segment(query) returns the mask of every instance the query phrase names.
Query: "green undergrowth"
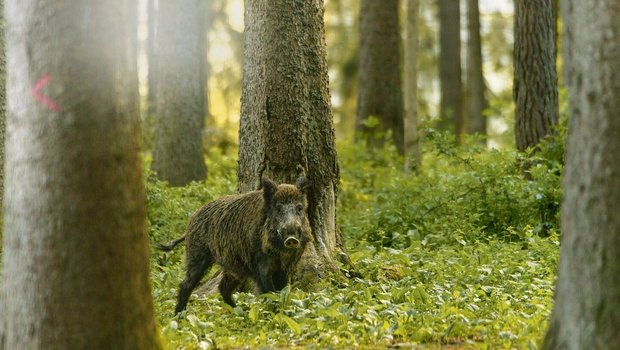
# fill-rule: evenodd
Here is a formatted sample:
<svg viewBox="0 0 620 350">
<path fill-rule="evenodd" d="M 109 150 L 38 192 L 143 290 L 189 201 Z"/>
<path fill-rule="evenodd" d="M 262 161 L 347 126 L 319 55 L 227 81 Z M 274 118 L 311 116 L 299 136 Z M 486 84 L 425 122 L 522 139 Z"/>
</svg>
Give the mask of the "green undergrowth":
<svg viewBox="0 0 620 350">
<path fill-rule="evenodd" d="M 389 148 L 371 151 L 358 144 L 346 142 L 339 145 L 342 182 L 338 197 L 338 220 L 352 260 L 362 277 L 343 281 L 324 281 L 312 291 L 301 291 L 296 284 L 280 292 L 257 296 L 246 293 L 236 293 L 238 306 L 233 309 L 224 303 L 219 295 L 192 296 L 187 310 L 179 316 L 173 316 L 178 284 L 184 276 L 183 247 L 167 254 L 152 249 L 151 262 L 154 302 L 161 332 L 172 349 L 235 348 L 428 348 L 535 349 L 544 334 L 552 305 L 552 294 L 558 254 L 558 210 L 560 194 L 561 157 L 554 140 L 547 141 L 536 155 L 525 157 L 510 151 L 490 151 L 475 146 L 453 147 L 446 135 L 428 131 L 423 169 L 416 175 L 402 172 L 402 161 Z M 211 199 L 235 192 L 235 158 L 215 152 L 208 157 L 209 180 L 173 189 L 148 174 L 147 189 L 149 232 L 152 243 L 164 242 L 182 234 L 192 212 Z"/>
</svg>

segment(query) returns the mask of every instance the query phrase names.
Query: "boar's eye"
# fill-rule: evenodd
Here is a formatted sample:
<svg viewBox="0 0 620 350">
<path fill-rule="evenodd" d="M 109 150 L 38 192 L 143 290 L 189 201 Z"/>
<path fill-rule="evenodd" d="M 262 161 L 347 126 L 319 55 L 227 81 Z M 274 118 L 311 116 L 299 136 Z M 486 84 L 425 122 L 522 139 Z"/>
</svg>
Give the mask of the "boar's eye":
<svg viewBox="0 0 620 350">
<path fill-rule="evenodd" d="M 279 212 L 283 212 L 284 210 L 284 205 L 280 203 L 278 203 L 277 205 L 276 203 L 276 207 L 275 205 L 277 211 Z"/>
<path fill-rule="evenodd" d="M 295 208 L 297 213 L 300 214 L 303 212 L 304 206 L 301 204 L 297 204 Z"/>
</svg>

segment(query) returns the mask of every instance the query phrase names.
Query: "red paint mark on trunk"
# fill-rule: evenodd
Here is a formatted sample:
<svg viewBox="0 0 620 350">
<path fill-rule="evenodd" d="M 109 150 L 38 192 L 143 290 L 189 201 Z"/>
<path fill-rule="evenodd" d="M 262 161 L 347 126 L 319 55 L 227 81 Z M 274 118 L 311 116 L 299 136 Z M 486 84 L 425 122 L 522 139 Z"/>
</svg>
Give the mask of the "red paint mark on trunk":
<svg viewBox="0 0 620 350">
<path fill-rule="evenodd" d="M 60 112 L 60 106 L 54 101 L 48 98 L 42 94 L 40 90 L 51 81 L 51 75 L 45 75 L 38 81 L 32 89 L 32 92 L 35 98 L 42 103 L 47 107 L 52 110 L 56 112 Z"/>
</svg>

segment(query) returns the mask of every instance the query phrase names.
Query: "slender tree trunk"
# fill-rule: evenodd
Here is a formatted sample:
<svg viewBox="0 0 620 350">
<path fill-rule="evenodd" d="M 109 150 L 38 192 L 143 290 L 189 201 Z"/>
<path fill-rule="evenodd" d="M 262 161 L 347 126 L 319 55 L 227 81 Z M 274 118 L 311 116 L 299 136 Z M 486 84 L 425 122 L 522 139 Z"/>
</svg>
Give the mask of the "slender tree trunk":
<svg viewBox="0 0 620 350">
<path fill-rule="evenodd" d="M 516 107 L 515 124 L 516 143 L 518 151 L 524 151 L 529 148 L 536 146 L 541 139 L 551 133 L 558 120 L 558 97 L 557 78 L 555 58 L 555 38 L 551 0 L 522 0 L 515 2 L 515 14 L 514 71 L 514 98 Z"/>
<path fill-rule="evenodd" d="M 157 22 L 156 24 L 157 17 L 156 0 L 147 0 L 148 35 L 147 47 L 148 65 L 148 92 L 147 96 L 148 112 L 148 117 L 153 116 L 155 112 L 156 100 L 157 76 L 156 77 L 157 57 L 157 53 L 156 46 L 157 40 L 156 36 L 157 32 Z"/>
<path fill-rule="evenodd" d="M 564 42 L 565 62 L 572 78 L 568 83 L 570 103 L 568 136 L 562 212 L 562 231 L 559 268 L 554 307 L 550 327 L 543 347 L 547 349 L 620 349 L 620 265 L 616 262 L 620 252 L 620 149 L 620 119 L 617 114 L 620 107 L 620 82 L 616 75 L 620 68 L 620 55 L 614 54 L 620 50 L 620 39 L 609 34 L 620 32 L 620 8 L 615 0 L 568 0 L 563 3 L 563 15 L 565 26 L 568 30 Z"/>
<path fill-rule="evenodd" d="M 405 113 L 404 127 L 405 153 L 405 170 L 419 170 L 421 165 L 420 138 L 417 125 L 418 124 L 417 109 L 417 75 L 418 33 L 418 21 L 419 5 L 418 0 L 407 0 L 406 33 L 406 38 L 404 48 L 405 61 L 404 64 L 404 72 L 405 76 L 404 81 Z"/>
<path fill-rule="evenodd" d="M 463 92 L 461 60 L 460 17 L 460 0 L 438 0 L 439 5 L 440 37 L 440 46 L 439 71 L 441 91 L 440 106 L 440 119 L 438 127 L 442 130 L 454 130 L 457 139 L 458 141 L 463 130 Z"/>
<path fill-rule="evenodd" d="M 212 1 L 203 1 L 199 3 L 199 12 L 200 16 L 199 21 L 200 49 L 199 47 L 200 61 L 201 90 L 203 93 L 203 111 L 204 117 L 203 121 L 207 119 L 207 126 L 213 125 L 212 119 L 209 108 L 209 93 L 208 82 L 210 74 L 210 70 L 208 58 L 208 54 L 209 32 L 211 28 L 213 7 L 212 5 Z"/>
<path fill-rule="evenodd" d="M 478 0 L 467 0 L 467 12 L 469 40 L 467 47 L 468 52 L 467 59 L 467 64 L 468 104 L 467 132 L 470 134 L 478 134 L 486 137 L 487 134 L 486 129 L 487 125 L 484 111 L 488 106 L 485 96 L 486 88 L 483 70 L 482 45 L 481 45 L 480 22 L 479 5 Z M 486 140 L 482 138 L 481 142 L 486 145 Z"/>
<path fill-rule="evenodd" d="M 287 0 L 245 0 L 244 75 L 239 140 L 238 184 L 240 192 L 258 189 L 261 177 L 266 176 L 280 182 L 293 183 L 303 169 L 311 185 L 309 193 L 309 218 L 315 241 L 305 258 L 302 273 L 324 274 L 324 270 L 334 269 L 333 258 L 344 252 L 344 247 L 336 226 L 335 202 L 339 176 L 329 95 L 323 20 L 323 0 L 313 0 L 293 3 Z"/>
<path fill-rule="evenodd" d="M 384 132 L 391 130 L 393 142 L 401 155 L 404 151 L 403 101 L 401 87 L 400 55 L 399 50 L 401 40 L 399 31 L 398 0 L 361 0 L 360 23 L 359 80 L 357 105 L 357 130 L 366 133 L 371 140 L 370 144 L 381 144 L 382 139 L 376 140 L 375 131 Z M 367 121 L 370 116 L 378 118 L 379 125 L 369 129 Z"/>
<path fill-rule="evenodd" d="M 157 55 L 156 66 L 157 86 L 155 142 L 152 167 L 160 179 L 167 181 L 173 186 L 183 186 L 192 181 L 198 181 L 206 179 L 206 170 L 203 153 L 202 132 L 204 124 L 204 113 L 201 53 L 202 41 L 200 8 L 198 0 L 176 0 L 174 1 L 160 1 L 156 19 L 157 29 Z"/>
<path fill-rule="evenodd" d="M 3 264 L 0 308 L 5 319 L 1 349 L 158 349 L 149 279 L 149 262 L 145 220 L 145 202 L 141 166 L 136 59 L 134 45 L 135 23 L 130 17 L 137 2 L 120 0 L 67 2 L 48 0 L 33 1 L 11 0 L 6 5 L 8 61 L 8 102 Z"/>
</svg>

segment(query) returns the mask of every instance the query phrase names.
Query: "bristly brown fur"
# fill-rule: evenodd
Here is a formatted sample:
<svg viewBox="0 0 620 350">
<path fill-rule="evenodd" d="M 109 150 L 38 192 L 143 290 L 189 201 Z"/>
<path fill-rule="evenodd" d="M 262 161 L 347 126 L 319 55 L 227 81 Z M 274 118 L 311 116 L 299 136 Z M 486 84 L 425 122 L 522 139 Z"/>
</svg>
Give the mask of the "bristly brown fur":
<svg viewBox="0 0 620 350">
<path fill-rule="evenodd" d="M 296 185 L 285 184 L 277 185 L 268 179 L 263 179 L 263 190 L 222 197 L 207 204 L 198 210 L 189 221 L 186 235 L 160 246 L 163 250 L 171 250 L 185 238 L 187 274 L 180 286 L 176 314 L 184 309 L 192 291 L 215 262 L 221 266 L 224 274 L 219 286 L 220 293 L 228 304 L 235 305 L 231 295 L 247 278 L 255 279 L 260 294 L 280 289 L 286 285 L 307 244 L 313 240 L 307 216 L 307 199 L 305 193 L 306 179 L 299 179 Z M 300 243 L 298 249 L 290 249 L 284 246 L 285 235 L 295 237 Z"/>
</svg>

